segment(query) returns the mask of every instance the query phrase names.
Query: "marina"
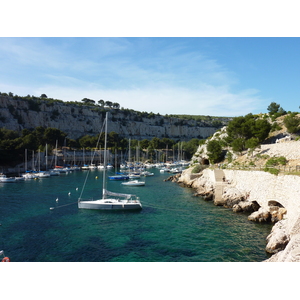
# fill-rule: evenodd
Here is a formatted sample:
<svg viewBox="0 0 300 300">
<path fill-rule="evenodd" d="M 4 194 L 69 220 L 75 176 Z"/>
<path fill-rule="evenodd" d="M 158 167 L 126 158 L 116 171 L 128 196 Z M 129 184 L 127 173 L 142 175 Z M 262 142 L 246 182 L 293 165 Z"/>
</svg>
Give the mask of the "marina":
<svg viewBox="0 0 300 300">
<path fill-rule="evenodd" d="M 194 197 L 191 189 L 182 187 L 175 183 L 162 181 L 171 175 L 162 172 L 157 168 L 148 169 L 154 176 L 145 177 L 146 186 L 142 187 L 123 186 L 120 181 L 108 181 L 108 189 L 124 193 L 133 193 L 138 195 L 143 206 L 143 210 L 122 212 L 112 211 L 84 210 L 78 209 L 77 202 L 87 175 L 91 178 L 86 185 L 82 198 L 97 198 L 101 194 L 102 170 L 77 171 L 34 180 L 25 180 L 12 184 L 0 183 L 0 247 L 12 261 L 27 262 L 96 262 L 104 261 L 143 262 L 205 262 L 238 261 L 260 261 L 269 258 L 265 251 L 266 237 L 270 232 L 271 224 L 258 224 L 247 220 L 247 215 L 234 213 L 222 207 L 218 207 L 198 197 Z"/>
</svg>

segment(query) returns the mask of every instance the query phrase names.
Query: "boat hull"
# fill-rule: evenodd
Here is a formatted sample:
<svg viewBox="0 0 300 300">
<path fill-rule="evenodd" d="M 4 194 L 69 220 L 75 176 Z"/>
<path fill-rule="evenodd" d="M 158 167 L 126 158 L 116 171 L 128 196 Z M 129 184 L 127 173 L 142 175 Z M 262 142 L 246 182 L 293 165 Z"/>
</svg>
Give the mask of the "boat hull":
<svg viewBox="0 0 300 300">
<path fill-rule="evenodd" d="M 78 208 L 85 209 L 106 210 L 138 210 L 142 209 L 142 204 L 138 201 L 126 201 L 128 200 L 122 201 L 118 201 L 114 199 L 104 199 L 106 200 L 101 199 L 101 200 L 81 201 L 78 202 Z"/>
<path fill-rule="evenodd" d="M 137 181 L 137 180 L 135 181 L 123 182 L 122 185 L 129 186 L 145 186 L 145 182 Z"/>
</svg>

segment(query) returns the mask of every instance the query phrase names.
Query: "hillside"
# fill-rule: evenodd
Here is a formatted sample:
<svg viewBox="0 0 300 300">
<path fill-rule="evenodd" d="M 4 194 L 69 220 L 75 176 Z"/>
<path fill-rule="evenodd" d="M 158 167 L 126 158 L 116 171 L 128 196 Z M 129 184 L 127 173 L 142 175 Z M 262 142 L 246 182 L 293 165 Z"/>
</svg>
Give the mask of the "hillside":
<svg viewBox="0 0 300 300">
<path fill-rule="evenodd" d="M 223 147 L 223 154 L 225 154 L 224 158 L 217 162 L 225 168 L 257 168 L 264 168 L 270 159 L 275 158 L 283 157 L 286 159 L 285 164 L 281 165 L 281 169 L 289 170 L 290 167 L 295 173 L 300 165 L 300 142 L 298 133 L 294 134 L 289 133 L 284 123 L 284 119 L 286 115 L 276 118 L 273 122 L 270 117 L 268 120 L 272 125 L 276 123 L 277 130 L 272 130 L 264 141 L 252 149 L 249 148 L 239 152 L 231 150 L 233 149 L 227 146 Z M 207 147 L 208 143 L 213 140 L 218 141 L 225 140 L 227 136 L 226 127 L 223 127 L 220 131 L 216 132 L 211 138 L 207 140 L 205 144 L 199 146 L 192 159 L 194 163 L 206 164 L 210 162 Z M 296 117 L 300 118 L 300 113 Z M 280 163 L 279 165 L 276 167 L 280 167 Z"/>
<path fill-rule="evenodd" d="M 106 110 L 110 111 L 108 123 L 109 132 L 117 132 L 121 137 L 141 140 L 156 137 L 161 138 L 165 137 L 178 140 L 185 141 L 195 138 L 201 139 L 205 139 L 213 134 L 217 129 L 217 127 L 223 126 L 228 122 L 229 118 L 219 118 L 215 117 L 203 118 L 180 117 L 162 116 L 158 114 L 139 112 L 127 109 L 115 109 L 92 104 L 88 105 L 83 103 L 75 102 L 65 102 L 58 100 L 44 98 L 11 96 L 2 93 L 0 96 L 0 128 L 4 128 L 20 132 L 22 129 L 33 129 L 39 126 L 56 128 L 68 134 L 68 138 L 75 139 L 79 138 L 85 135 L 95 135 L 99 133 L 103 122 Z"/>
</svg>

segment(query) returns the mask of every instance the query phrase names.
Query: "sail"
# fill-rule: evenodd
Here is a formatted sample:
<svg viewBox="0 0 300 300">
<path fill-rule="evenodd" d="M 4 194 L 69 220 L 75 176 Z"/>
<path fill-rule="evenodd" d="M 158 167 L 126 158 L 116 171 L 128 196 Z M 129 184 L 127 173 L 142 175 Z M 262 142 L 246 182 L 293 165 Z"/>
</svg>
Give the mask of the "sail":
<svg viewBox="0 0 300 300">
<path fill-rule="evenodd" d="M 103 191 L 103 195 L 106 196 L 110 196 L 121 197 L 129 199 L 133 196 L 135 197 L 137 195 L 129 194 L 117 193 L 109 191 L 105 189 Z"/>
</svg>

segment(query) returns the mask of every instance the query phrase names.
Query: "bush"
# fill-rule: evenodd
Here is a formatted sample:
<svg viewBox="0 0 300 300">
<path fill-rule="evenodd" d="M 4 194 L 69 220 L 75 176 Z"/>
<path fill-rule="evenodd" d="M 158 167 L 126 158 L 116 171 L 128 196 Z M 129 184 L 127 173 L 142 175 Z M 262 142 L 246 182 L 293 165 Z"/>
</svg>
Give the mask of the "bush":
<svg viewBox="0 0 300 300">
<path fill-rule="evenodd" d="M 204 170 L 204 169 L 208 167 L 207 165 L 203 165 L 197 164 L 193 169 L 191 173 L 199 173 Z"/>
<path fill-rule="evenodd" d="M 265 167 L 264 170 L 266 172 L 268 172 L 274 175 L 278 175 L 279 174 L 279 170 L 275 168 L 269 168 Z"/>
<path fill-rule="evenodd" d="M 273 157 L 269 159 L 266 163 L 266 166 L 273 166 L 282 165 L 286 165 L 287 161 L 287 159 L 285 157 L 281 156 L 279 157 Z"/>
<path fill-rule="evenodd" d="M 295 114 L 291 114 L 287 116 L 286 116 L 284 120 L 284 125 L 286 126 L 289 133 L 295 133 L 299 131 L 300 120 Z"/>
</svg>

